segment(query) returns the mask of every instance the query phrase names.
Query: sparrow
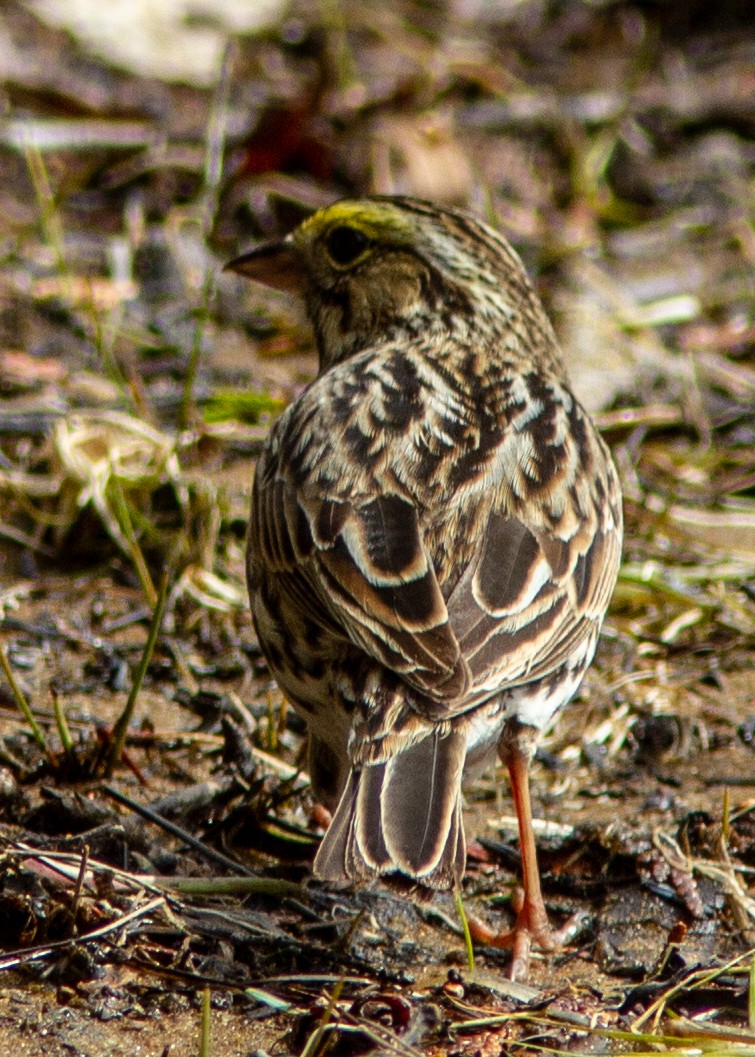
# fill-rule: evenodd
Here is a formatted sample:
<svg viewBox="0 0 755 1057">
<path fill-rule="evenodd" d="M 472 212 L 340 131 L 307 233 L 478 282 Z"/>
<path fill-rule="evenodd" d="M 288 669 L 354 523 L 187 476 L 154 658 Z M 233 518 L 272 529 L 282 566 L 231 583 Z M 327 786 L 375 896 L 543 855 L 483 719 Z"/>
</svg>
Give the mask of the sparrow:
<svg viewBox="0 0 755 1057">
<path fill-rule="evenodd" d="M 575 694 L 590 663 L 618 572 L 622 539 L 621 488 L 610 452 L 572 390 L 552 326 L 516 252 L 498 231 L 465 212 L 406 197 L 378 196 L 337 202 L 312 214 L 285 238 L 259 246 L 226 266 L 253 281 L 303 297 L 319 354 L 318 376 L 273 424 L 256 467 L 248 539 L 248 585 L 254 626 L 272 675 L 309 727 L 308 763 L 314 794 L 334 814 L 314 860 L 314 874 L 327 881 L 357 883 L 396 873 L 432 890 L 458 886 L 466 865 L 461 779 L 498 753 L 508 770 L 518 821 L 524 891 L 513 928 L 497 935 L 477 925 L 477 938 L 513 947 L 512 977 L 526 978 L 532 943 L 548 951 L 556 945 L 542 896 L 532 824 L 528 771 L 540 734 Z"/>
</svg>

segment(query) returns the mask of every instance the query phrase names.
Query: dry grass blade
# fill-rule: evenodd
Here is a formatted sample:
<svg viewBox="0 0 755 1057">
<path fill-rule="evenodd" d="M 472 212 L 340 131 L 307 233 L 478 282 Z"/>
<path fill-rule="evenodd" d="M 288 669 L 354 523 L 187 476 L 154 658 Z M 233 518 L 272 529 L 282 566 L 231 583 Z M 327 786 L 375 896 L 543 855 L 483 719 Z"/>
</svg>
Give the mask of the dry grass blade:
<svg viewBox="0 0 755 1057">
<path fill-rule="evenodd" d="M 113 478 L 110 483 L 110 494 L 112 499 L 113 509 L 128 552 L 135 568 L 149 605 L 154 608 L 158 601 L 158 596 L 146 561 L 137 540 L 132 522 L 131 515 L 120 484 L 117 479 Z"/>
<path fill-rule="evenodd" d="M 230 41 L 226 46 L 209 119 L 204 168 L 204 186 L 200 220 L 204 237 L 208 236 L 214 223 L 218 202 L 218 195 L 222 174 L 232 68 L 235 49 Z M 195 382 L 206 329 L 210 314 L 210 307 L 215 281 L 214 269 L 208 266 L 203 279 L 196 315 L 196 319 L 179 414 L 179 429 L 186 430 L 189 426 L 193 411 Z"/>
<path fill-rule="evenodd" d="M 149 508 L 149 499 L 160 486 L 170 484 L 179 508 L 185 513 L 188 505 L 187 489 L 183 482 L 174 438 L 131 416 L 116 412 L 79 413 L 57 422 L 53 437 L 56 459 L 60 476 L 59 532 L 69 531 L 82 508 L 91 504 L 108 534 L 119 549 L 133 561 L 148 594 L 155 595 L 133 527 L 137 520 L 156 537 L 157 533 L 141 511 Z"/>
<path fill-rule="evenodd" d="M 163 579 L 155 607 L 147 638 L 132 685 L 125 708 L 113 727 L 111 748 L 105 767 L 105 774 L 109 777 L 120 760 L 137 699 L 159 634 L 168 590 L 168 578 L 166 573 Z"/>
<path fill-rule="evenodd" d="M 85 844 L 82 851 L 79 869 L 75 884 L 71 907 L 71 917 L 74 924 L 74 931 L 76 915 L 88 870 L 89 850 L 89 846 Z"/>
<path fill-rule="evenodd" d="M 331 1023 L 337 1008 L 337 1004 L 343 989 L 343 984 L 340 980 L 334 988 L 318 1024 L 307 1040 L 301 1052 L 300 1057 L 317 1057 L 324 1052 L 328 1042 L 328 1036 L 335 1026 Z"/>
<path fill-rule="evenodd" d="M 0 662 L 11 690 L 16 705 L 28 724 L 33 736 L 42 750 L 50 756 L 50 751 L 47 746 L 44 734 L 36 720 L 12 668 L 5 647 L 0 644 Z"/>
<path fill-rule="evenodd" d="M 292 1003 L 279 998 L 268 991 L 254 987 L 248 987 L 244 989 L 244 993 L 257 1002 L 279 1012 L 289 1012 L 294 1008 Z"/>
<path fill-rule="evenodd" d="M 631 1026 L 633 1034 L 638 1034 L 647 1022 L 652 1019 L 656 1028 L 670 1000 L 681 992 L 700 988 L 714 981 L 719 977 L 741 967 L 746 962 L 752 958 L 755 952 L 751 950 L 728 961 L 720 966 L 692 971 L 682 979 L 673 984 L 640 1015 L 633 1021 Z"/>
<path fill-rule="evenodd" d="M 209 987 L 205 987 L 202 994 L 200 1039 L 199 1057 L 210 1057 L 211 1051 L 211 993 Z"/>
<path fill-rule="evenodd" d="M 48 851 L 37 849 L 23 842 L 17 842 L 3 849 L 3 855 L 24 861 L 28 860 L 27 864 L 38 864 L 41 870 L 54 872 L 66 883 L 75 883 L 80 873 L 81 853 Z M 141 893 L 148 891 L 155 895 L 164 894 L 161 889 L 152 883 L 152 878 L 128 872 L 89 857 L 87 864 L 88 875 L 83 882 L 89 891 L 96 892 L 95 875 L 100 874 L 116 882 L 123 889 L 133 893 Z"/>
<path fill-rule="evenodd" d="M 462 892 L 458 886 L 455 892 L 455 904 L 461 923 L 463 934 L 468 968 L 471 973 L 475 973 L 475 961 L 474 948 L 469 923 L 463 901 Z"/>
<path fill-rule="evenodd" d="M 189 598 L 206 609 L 221 613 L 226 613 L 244 608 L 246 604 L 246 595 L 239 583 L 229 581 L 200 566 L 188 565 L 171 590 L 171 607 L 180 598 Z"/>
<path fill-rule="evenodd" d="M 713 1044 L 728 1042 L 747 1047 L 752 1051 L 755 1047 L 755 1032 L 744 1029 L 721 1025 L 696 1022 L 683 1017 L 676 1017 L 670 1020 L 666 1028 L 667 1034 L 677 1038 L 696 1042 L 704 1046 L 707 1052 L 706 1042 Z M 741 1052 L 738 1047 L 736 1052 Z"/>
<path fill-rule="evenodd" d="M 53 702 L 53 708 L 56 725 L 63 749 L 65 754 L 70 754 L 73 750 L 74 745 L 65 711 L 61 704 L 59 695 L 55 687 L 51 687 L 51 695 Z"/>
<path fill-rule="evenodd" d="M 250 876 L 227 878 L 198 878 L 173 876 L 164 878 L 156 875 L 151 877 L 152 882 L 160 888 L 176 892 L 182 895 L 193 896 L 207 895 L 212 896 L 235 896 L 258 895 L 272 896 L 278 898 L 293 898 L 306 901 L 308 897 L 308 889 L 303 885 L 281 879 Z"/>
</svg>

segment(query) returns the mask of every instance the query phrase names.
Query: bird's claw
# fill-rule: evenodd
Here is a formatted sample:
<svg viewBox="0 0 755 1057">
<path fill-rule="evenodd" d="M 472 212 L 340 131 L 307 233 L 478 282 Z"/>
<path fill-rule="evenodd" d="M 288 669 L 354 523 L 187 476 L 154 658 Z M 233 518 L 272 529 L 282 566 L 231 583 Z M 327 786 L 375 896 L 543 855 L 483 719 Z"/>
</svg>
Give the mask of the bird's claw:
<svg viewBox="0 0 755 1057">
<path fill-rule="evenodd" d="M 531 950 L 533 946 L 547 952 L 557 951 L 567 937 L 572 936 L 568 921 L 562 929 L 556 930 L 551 928 L 544 907 L 523 902 L 518 909 L 515 925 L 510 929 L 500 932 L 496 932 L 477 920 L 470 918 L 469 925 L 472 939 L 482 945 L 512 950 L 512 959 L 509 971 L 510 980 L 521 982 L 526 980 L 529 972 Z"/>
</svg>

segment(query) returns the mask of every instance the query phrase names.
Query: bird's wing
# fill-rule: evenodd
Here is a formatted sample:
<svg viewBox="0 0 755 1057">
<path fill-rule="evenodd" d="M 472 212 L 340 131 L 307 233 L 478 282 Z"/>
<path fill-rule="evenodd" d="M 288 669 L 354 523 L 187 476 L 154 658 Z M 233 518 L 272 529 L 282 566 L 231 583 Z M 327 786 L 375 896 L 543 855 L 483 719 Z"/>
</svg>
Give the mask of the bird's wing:
<svg viewBox="0 0 755 1057">
<path fill-rule="evenodd" d="M 286 573 L 288 581 L 302 579 L 302 589 L 316 592 L 327 625 L 338 624 L 346 637 L 435 701 L 448 701 L 464 696 L 469 682 L 469 672 L 448 619 L 448 612 L 430 559 L 420 533 L 416 509 L 410 501 L 396 494 L 387 493 L 348 501 L 315 495 L 313 490 L 296 488 L 284 475 L 255 488 L 252 521 L 253 548 L 265 571 Z"/>
<path fill-rule="evenodd" d="M 568 409 L 573 418 L 571 434 L 564 431 L 560 458 L 552 459 L 552 447 L 520 436 L 520 451 L 512 449 L 512 433 L 504 437 L 490 464 L 499 466 L 498 479 L 491 473 L 491 488 L 505 484 L 505 500 L 492 503 L 477 552 L 447 598 L 448 617 L 472 676 L 469 701 L 476 701 L 499 688 L 511 688 L 556 674 L 565 666 L 575 671 L 588 662 L 613 589 L 620 560 L 622 521 L 618 480 L 609 453 L 576 403 Z M 519 471 L 516 489 L 512 489 L 512 463 Z"/>
<path fill-rule="evenodd" d="M 447 601 L 451 623 L 472 676 L 472 693 L 534 681 L 556 671 L 571 658 L 578 659 L 581 647 L 596 634 L 612 590 L 619 559 L 620 535 L 612 525 L 601 525 L 596 510 L 582 522 L 579 532 L 570 539 L 548 538 L 519 518 L 491 512 L 477 560 L 469 566 Z"/>
<path fill-rule="evenodd" d="M 466 463 L 463 451 L 447 453 L 447 503 L 465 513 L 476 507 L 479 515 L 470 528 L 478 543 L 452 589 L 441 590 L 432 559 L 434 543 L 424 538 L 414 502 L 391 486 L 389 473 L 346 497 L 336 495 L 312 472 L 317 459 L 325 461 L 330 447 L 289 443 L 289 450 L 306 452 L 307 473 L 296 482 L 296 463 L 281 457 L 273 460 L 263 482 L 256 481 L 252 531 L 263 568 L 301 577 L 321 601 L 323 619 L 421 693 L 409 706 L 430 720 L 449 719 L 498 691 L 545 677 L 591 651 L 615 580 L 621 541 L 619 489 L 610 456 L 580 406 L 554 382 L 526 404 L 520 422 L 512 415 Z M 461 466 L 466 476 L 455 486 L 452 479 Z"/>
</svg>

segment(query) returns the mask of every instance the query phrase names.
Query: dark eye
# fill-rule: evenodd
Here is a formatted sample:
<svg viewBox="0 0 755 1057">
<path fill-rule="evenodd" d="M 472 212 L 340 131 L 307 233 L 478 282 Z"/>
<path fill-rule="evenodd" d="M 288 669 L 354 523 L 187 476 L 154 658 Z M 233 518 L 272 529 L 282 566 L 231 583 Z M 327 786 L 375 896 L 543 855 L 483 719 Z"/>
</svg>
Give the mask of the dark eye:
<svg viewBox="0 0 755 1057">
<path fill-rule="evenodd" d="M 326 240 L 326 248 L 333 261 L 339 265 L 346 265 L 356 260 L 370 244 L 370 238 L 359 229 L 347 226 L 337 226 L 329 233 Z"/>
</svg>

